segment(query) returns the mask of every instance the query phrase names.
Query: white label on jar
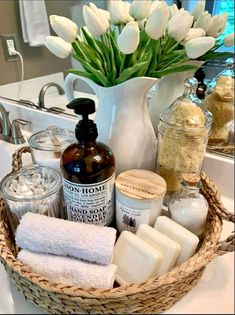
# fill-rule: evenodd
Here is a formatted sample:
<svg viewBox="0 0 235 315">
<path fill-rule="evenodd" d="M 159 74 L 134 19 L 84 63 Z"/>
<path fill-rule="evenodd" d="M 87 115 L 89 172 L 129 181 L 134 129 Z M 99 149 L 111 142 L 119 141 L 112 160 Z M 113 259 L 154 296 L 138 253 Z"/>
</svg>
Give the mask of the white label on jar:
<svg viewBox="0 0 235 315">
<path fill-rule="evenodd" d="M 64 195 L 68 218 L 69 220 L 102 225 L 106 225 L 110 224 L 113 218 L 114 214 L 114 192 L 115 172 L 113 175 L 105 181 L 93 184 L 79 184 L 71 182 L 63 178 L 63 185 Z"/>
<path fill-rule="evenodd" d="M 150 220 L 150 209 L 134 209 L 126 206 L 121 203 L 117 200 L 116 201 L 116 223 L 118 231 L 120 232 L 124 230 L 127 230 L 135 233 L 140 224 L 145 223 L 145 224 L 149 224 Z"/>
</svg>

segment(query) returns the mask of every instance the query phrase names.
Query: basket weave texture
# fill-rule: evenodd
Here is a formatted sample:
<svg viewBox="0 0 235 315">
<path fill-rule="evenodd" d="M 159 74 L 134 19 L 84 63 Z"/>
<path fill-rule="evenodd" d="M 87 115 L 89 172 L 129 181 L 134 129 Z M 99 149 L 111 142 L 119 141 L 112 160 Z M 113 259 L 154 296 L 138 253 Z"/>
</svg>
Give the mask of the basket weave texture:
<svg viewBox="0 0 235 315">
<path fill-rule="evenodd" d="M 84 289 L 74 286 L 70 286 L 58 283 L 53 283 L 42 275 L 37 274 L 33 272 L 16 258 L 17 250 L 11 235 L 7 215 L 7 206 L 3 199 L 0 199 L 0 259 L 19 291 L 24 295 L 26 299 L 31 301 L 44 310 L 52 314 L 125 314 L 142 313 L 157 314 L 169 308 L 181 298 L 196 285 L 201 276 L 204 269 L 209 262 L 217 256 L 234 250 L 234 235 L 230 236 L 227 240 L 220 242 L 220 238 L 223 218 L 224 219 L 235 223 L 234 216 L 225 209 L 220 200 L 218 190 L 214 183 L 204 174 L 202 174 L 202 181 L 203 185 L 202 192 L 207 199 L 210 206 L 203 240 L 199 245 L 198 249 L 194 256 L 165 274 L 157 278 L 153 278 L 144 283 L 136 283 L 125 286 L 116 287 L 110 290 L 98 289 Z M 12 167 L 14 171 L 19 169 L 22 165 L 22 153 L 30 152 L 29 147 L 23 147 L 13 155 Z"/>
</svg>

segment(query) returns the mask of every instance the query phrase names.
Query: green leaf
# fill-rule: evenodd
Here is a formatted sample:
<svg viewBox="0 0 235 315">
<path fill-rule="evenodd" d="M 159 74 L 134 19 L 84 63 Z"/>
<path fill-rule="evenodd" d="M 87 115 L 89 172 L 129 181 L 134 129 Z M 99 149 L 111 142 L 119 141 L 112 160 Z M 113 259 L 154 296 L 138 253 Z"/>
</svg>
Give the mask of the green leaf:
<svg viewBox="0 0 235 315">
<path fill-rule="evenodd" d="M 182 72 L 191 70 L 195 70 L 199 68 L 197 66 L 189 65 L 183 65 L 181 66 L 169 67 L 165 69 L 151 72 L 150 75 L 150 77 L 153 77 L 160 78 L 168 74 L 173 73 Z"/>
<path fill-rule="evenodd" d="M 132 67 L 125 69 L 121 74 L 117 80 L 116 78 L 116 84 L 119 84 L 129 79 L 134 74 L 140 70 L 141 70 L 141 68 L 145 67 L 147 63 L 147 61 L 139 63 L 138 63 Z"/>
<path fill-rule="evenodd" d="M 95 76 L 96 78 L 100 83 L 100 85 L 102 85 L 106 87 L 111 86 L 113 86 L 112 85 L 107 78 L 100 70 L 96 69 L 91 65 L 87 62 L 83 60 L 79 60 L 84 69 L 88 72 Z"/>
<path fill-rule="evenodd" d="M 84 42 L 80 42 L 81 48 L 84 52 L 86 56 L 90 63 L 92 63 L 95 67 L 95 64 L 97 68 L 103 72 L 104 72 L 102 64 L 102 62 L 98 53 L 87 44 Z"/>
<path fill-rule="evenodd" d="M 69 69 L 65 71 L 68 71 L 66 72 L 72 73 L 79 76 L 85 77 L 90 79 L 98 84 L 100 83 L 98 79 L 97 81 L 97 78 L 92 74 L 84 71 L 73 69 Z"/>
<path fill-rule="evenodd" d="M 121 55 L 116 42 L 115 39 L 111 33 L 110 35 L 110 41 L 113 51 L 115 60 L 116 68 L 119 69 L 120 69 L 122 61 Z"/>
<path fill-rule="evenodd" d="M 146 72 L 146 73 L 148 77 L 150 73 L 156 68 L 157 62 L 157 57 L 159 52 L 160 46 L 160 40 L 156 40 L 155 43 L 154 47 L 153 47 L 151 59 Z"/>
<path fill-rule="evenodd" d="M 201 57 L 198 59 L 201 60 L 205 61 L 209 60 L 221 58 L 231 58 L 233 57 L 233 53 L 231 52 L 209 52 L 205 54 Z"/>
</svg>

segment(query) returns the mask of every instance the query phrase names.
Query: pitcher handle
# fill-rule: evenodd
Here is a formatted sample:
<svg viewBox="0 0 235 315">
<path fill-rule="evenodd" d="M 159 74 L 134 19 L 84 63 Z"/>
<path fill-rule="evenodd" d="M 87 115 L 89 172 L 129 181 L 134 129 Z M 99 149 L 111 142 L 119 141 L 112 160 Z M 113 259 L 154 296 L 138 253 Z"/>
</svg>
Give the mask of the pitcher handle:
<svg viewBox="0 0 235 315">
<path fill-rule="evenodd" d="M 70 74 L 67 75 L 65 79 L 64 84 L 65 95 L 67 99 L 69 102 L 73 100 L 75 98 L 74 93 L 74 82 L 78 79 L 79 79 L 85 82 L 89 85 L 96 95 L 97 95 L 98 91 L 98 86 L 96 83 L 89 79 L 75 74 L 70 73 Z"/>
</svg>

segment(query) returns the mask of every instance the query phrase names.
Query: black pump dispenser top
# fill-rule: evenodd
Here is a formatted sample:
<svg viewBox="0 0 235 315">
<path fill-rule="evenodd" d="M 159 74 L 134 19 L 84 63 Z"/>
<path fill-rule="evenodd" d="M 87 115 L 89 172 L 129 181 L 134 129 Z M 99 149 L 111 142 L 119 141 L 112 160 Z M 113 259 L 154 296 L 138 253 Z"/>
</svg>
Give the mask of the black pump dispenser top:
<svg viewBox="0 0 235 315">
<path fill-rule="evenodd" d="M 87 117 L 95 112 L 95 103 L 92 99 L 86 98 L 76 98 L 67 105 L 66 107 L 74 110 L 75 114 L 81 115 L 82 119 L 80 120 L 76 126 L 75 131 L 75 135 L 78 141 L 83 141 L 87 142 L 91 141 L 95 141 L 98 136 L 97 127 L 95 123 Z"/>
</svg>

